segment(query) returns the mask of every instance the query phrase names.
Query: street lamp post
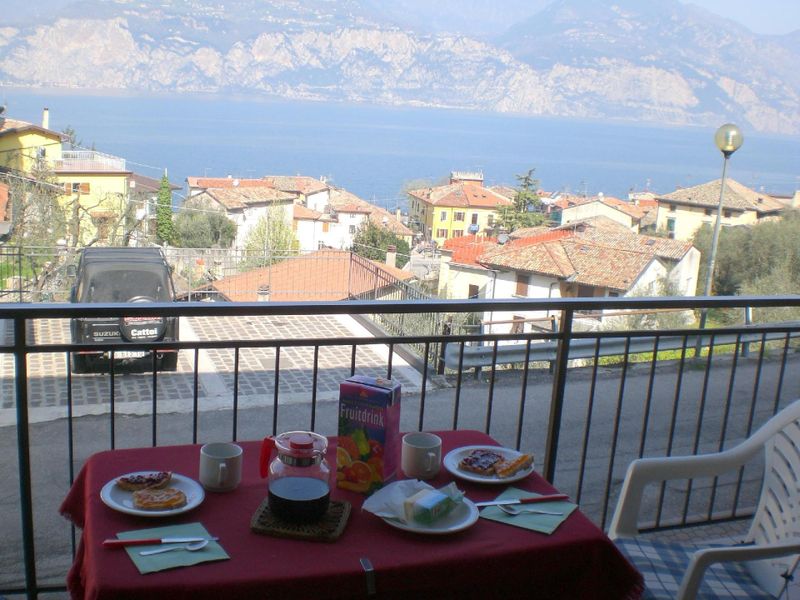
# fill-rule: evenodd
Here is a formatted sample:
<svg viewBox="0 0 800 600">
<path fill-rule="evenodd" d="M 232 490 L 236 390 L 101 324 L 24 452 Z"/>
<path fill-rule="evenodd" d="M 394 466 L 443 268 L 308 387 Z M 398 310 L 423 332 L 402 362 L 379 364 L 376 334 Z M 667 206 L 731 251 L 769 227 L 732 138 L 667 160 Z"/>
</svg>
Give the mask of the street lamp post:
<svg viewBox="0 0 800 600">
<path fill-rule="evenodd" d="M 728 158 L 743 144 L 743 135 L 736 125 L 728 123 L 722 126 L 716 131 L 714 139 L 716 145 L 723 154 L 723 166 L 720 187 L 720 192 L 707 269 L 704 292 L 704 296 L 711 296 L 711 291 L 720 229 L 723 210 L 723 202 Z M 704 329 L 707 315 L 707 309 L 702 309 L 699 329 Z"/>
</svg>

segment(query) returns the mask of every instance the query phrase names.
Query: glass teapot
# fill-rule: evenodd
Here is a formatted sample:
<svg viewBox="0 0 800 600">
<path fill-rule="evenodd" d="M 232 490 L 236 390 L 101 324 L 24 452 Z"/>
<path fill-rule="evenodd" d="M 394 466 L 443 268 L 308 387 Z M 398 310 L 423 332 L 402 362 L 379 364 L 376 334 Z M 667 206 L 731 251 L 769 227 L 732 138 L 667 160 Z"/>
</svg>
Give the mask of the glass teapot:
<svg viewBox="0 0 800 600">
<path fill-rule="evenodd" d="M 263 439 L 260 456 L 260 472 L 262 477 L 268 477 L 268 502 L 270 509 L 277 518 L 287 521 L 298 523 L 307 523 L 319 520 L 327 512 L 330 496 L 330 471 L 325 456 L 327 448 L 327 438 L 316 433 L 305 431 L 292 431 Z M 268 464 L 273 448 L 278 455 Z"/>
</svg>

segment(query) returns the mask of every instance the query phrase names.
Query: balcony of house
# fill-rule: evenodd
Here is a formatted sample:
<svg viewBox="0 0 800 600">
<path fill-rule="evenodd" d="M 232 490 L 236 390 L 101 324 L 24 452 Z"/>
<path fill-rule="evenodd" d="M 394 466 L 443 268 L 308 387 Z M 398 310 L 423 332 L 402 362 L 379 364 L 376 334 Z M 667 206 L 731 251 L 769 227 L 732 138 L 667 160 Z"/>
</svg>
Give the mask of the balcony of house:
<svg viewBox="0 0 800 600">
<path fill-rule="evenodd" d="M 62 152 L 62 159 L 54 161 L 53 168 L 56 173 L 87 172 L 126 172 L 126 159 L 92 150 L 66 150 Z"/>
<path fill-rule="evenodd" d="M 280 432 L 301 429 L 336 436 L 339 383 L 353 374 L 390 378 L 402 385 L 401 430 L 480 430 L 504 446 L 534 454 L 536 471 L 577 503 L 584 514 L 602 530 L 608 528 L 627 466 L 636 458 L 715 452 L 738 443 L 800 394 L 799 323 L 791 319 L 800 307 L 800 297 L 660 298 L 574 298 L 558 300 L 407 300 L 399 287 L 393 292 L 322 302 L 195 302 L 80 305 L 0 303 L 0 424 L 4 432 L 2 474 L 8 486 L 2 501 L 0 594 L 61 594 L 81 533 L 59 514 L 59 506 L 88 456 L 103 450 L 205 443 L 214 440 L 257 440 Z M 755 462 L 726 478 L 705 478 L 647 490 L 643 523 L 653 535 L 737 526 L 756 509 L 764 466 Z M 71 341 L 71 319 L 179 318 L 181 339 L 176 342 L 117 342 L 105 344 L 93 367 L 76 373 L 73 357 L 98 350 L 96 345 Z M 553 316 L 556 327 L 516 327 L 512 333 L 492 333 L 475 325 L 475 315 L 546 313 Z M 703 310 L 712 311 L 714 327 L 699 332 L 692 316 Z M 175 370 L 161 368 L 164 353 L 178 351 Z M 604 326 L 582 316 L 614 313 Z M 674 320 L 641 318 L 670 310 Z"/>
</svg>

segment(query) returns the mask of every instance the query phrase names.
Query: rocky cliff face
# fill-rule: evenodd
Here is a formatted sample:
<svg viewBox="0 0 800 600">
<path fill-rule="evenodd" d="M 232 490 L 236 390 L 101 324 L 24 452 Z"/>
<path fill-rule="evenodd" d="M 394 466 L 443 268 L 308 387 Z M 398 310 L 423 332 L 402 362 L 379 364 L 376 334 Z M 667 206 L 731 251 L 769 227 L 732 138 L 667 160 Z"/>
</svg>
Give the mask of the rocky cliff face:
<svg viewBox="0 0 800 600">
<path fill-rule="evenodd" d="M 142 2 L 93 0 L 70 6 L 60 15 L 33 25 L 0 28 L 0 80 L 3 84 L 162 92 L 218 92 L 277 95 L 286 98 L 450 107 L 553 116 L 658 121 L 663 123 L 716 125 L 732 119 L 762 132 L 793 134 L 800 132 L 800 76 L 792 66 L 799 63 L 796 34 L 779 38 L 757 36 L 731 24 L 672 0 L 597 2 L 585 0 L 559 0 L 500 36 L 480 40 L 455 32 L 418 33 L 394 25 L 375 0 L 293 2 L 240 0 L 220 10 L 217 4 L 199 0 L 176 0 L 151 7 Z"/>
</svg>

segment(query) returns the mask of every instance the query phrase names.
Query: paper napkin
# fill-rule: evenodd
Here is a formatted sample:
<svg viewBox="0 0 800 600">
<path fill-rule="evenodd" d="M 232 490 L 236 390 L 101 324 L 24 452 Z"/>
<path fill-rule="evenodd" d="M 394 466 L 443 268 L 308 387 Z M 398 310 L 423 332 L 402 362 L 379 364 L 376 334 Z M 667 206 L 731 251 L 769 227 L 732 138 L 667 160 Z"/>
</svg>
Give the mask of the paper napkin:
<svg viewBox="0 0 800 600">
<path fill-rule="evenodd" d="M 211 561 L 225 560 L 230 558 L 221 546 L 216 541 L 211 541 L 207 546 L 200 550 L 192 552 L 184 550 L 178 550 L 145 556 L 139 555 L 140 551 L 164 547 L 164 544 L 154 545 L 128 546 L 125 550 L 141 573 L 144 574 Z M 168 537 L 212 537 L 201 523 L 189 523 L 117 533 L 117 539 L 161 538 Z"/>
<path fill-rule="evenodd" d="M 573 511 L 577 509 L 577 505 L 565 500 L 556 501 L 542 502 L 526 505 L 513 505 L 517 508 L 527 508 L 564 513 L 560 515 L 545 515 L 533 513 L 525 513 L 513 516 L 506 513 L 496 506 L 488 506 L 481 509 L 479 517 L 547 534 L 553 533 L 558 527 Z M 496 500 L 507 500 L 540 495 L 532 492 L 510 487 L 496 498 Z"/>
</svg>

